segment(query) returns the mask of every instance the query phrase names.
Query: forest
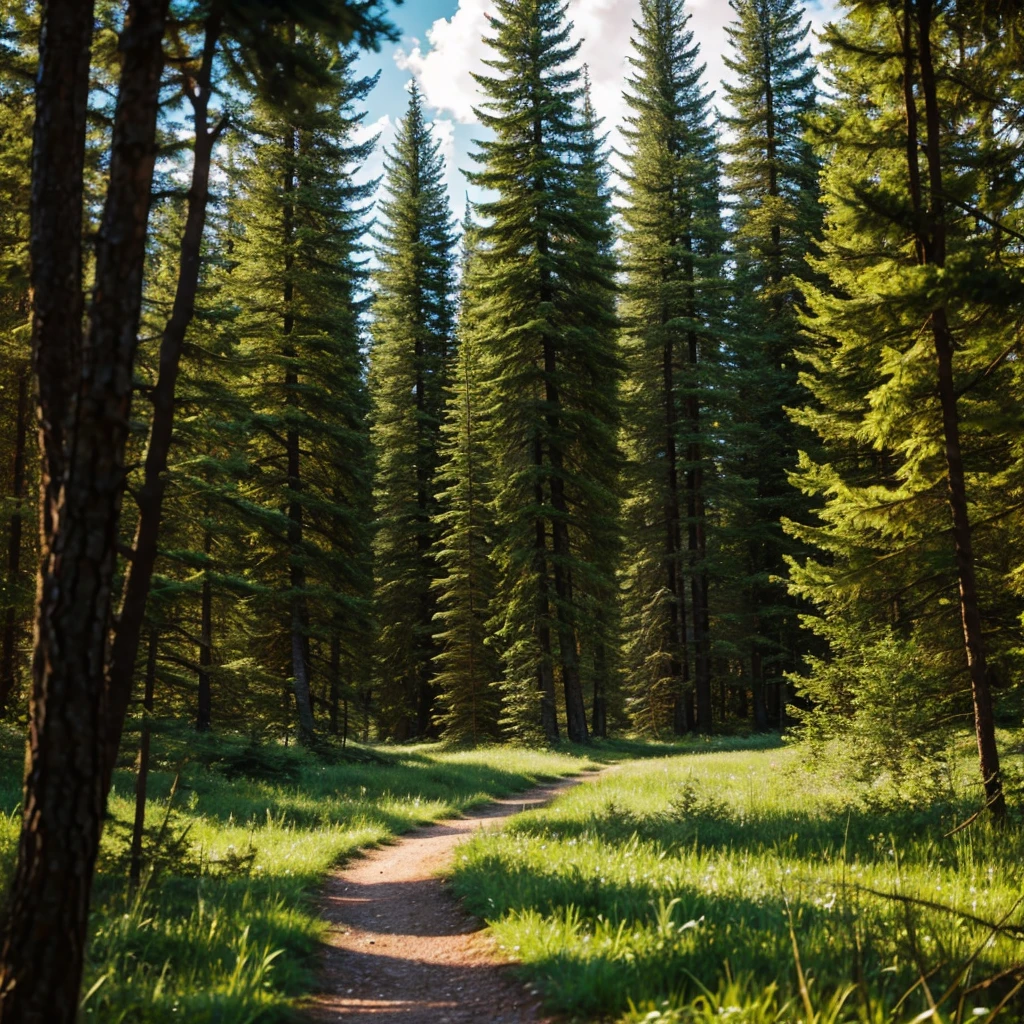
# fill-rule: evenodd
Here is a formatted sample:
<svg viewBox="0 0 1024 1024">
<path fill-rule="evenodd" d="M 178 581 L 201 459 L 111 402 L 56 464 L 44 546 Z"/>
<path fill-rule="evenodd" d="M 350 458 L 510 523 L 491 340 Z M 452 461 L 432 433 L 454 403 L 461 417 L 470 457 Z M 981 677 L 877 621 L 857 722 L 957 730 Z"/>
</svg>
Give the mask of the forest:
<svg viewBox="0 0 1024 1024">
<path fill-rule="evenodd" d="M 325 926 L 310 896 L 340 861 L 363 848 L 549 779 L 600 773 L 553 803 L 471 839 L 450 871 L 451 887 L 562 1019 L 640 1021 L 823 1024 L 1024 1019 L 1021 793 L 1024 747 L 1024 10 L 1019 0 L 843 0 L 818 34 L 798 0 L 730 0 L 722 83 L 711 82 L 691 23 L 694 0 L 636 0 L 621 125 L 601 118 L 568 0 L 492 0 L 464 206 L 455 202 L 433 107 L 413 76 L 385 147 L 366 116 L 377 81 L 360 58 L 400 39 L 401 0 L 0 0 L 0 552 L 0 880 L 8 890 L 0 935 L 0 1023 L 363 1020 L 354 1010 L 304 1011 Z M 500 1019 L 487 997 L 461 1022 Z M 790 870 L 815 877 L 789 892 Z"/>
</svg>

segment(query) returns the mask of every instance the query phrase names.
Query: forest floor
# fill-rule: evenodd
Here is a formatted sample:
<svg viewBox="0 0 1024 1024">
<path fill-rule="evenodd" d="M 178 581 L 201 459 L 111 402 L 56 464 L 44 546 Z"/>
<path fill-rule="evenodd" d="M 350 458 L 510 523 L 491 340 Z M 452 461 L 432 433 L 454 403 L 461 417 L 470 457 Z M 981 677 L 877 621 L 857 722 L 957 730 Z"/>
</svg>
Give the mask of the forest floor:
<svg viewBox="0 0 1024 1024">
<path fill-rule="evenodd" d="M 981 792 L 973 737 L 964 733 L 941 761 L 915 767 L 911 761 L 897 780 L 877 771 L 870 780 L 858 775 L 848 749 L 790 745 L 764 749 L 711 749 L 624 765 L 587 786 L 573 788 L 547 806 L 479 833 L 459 848 L 450 884 L 468 911 L 484 919 L 502 954 L 519 962 L 518 974 L 542 996 L 546 1011 L 570 1021 L 630 1024 L 794 1024 L 1024 1023 L 1024 818 L 1020 801 L 1024 751 L 1020 732 L 1000 736 L 1013 808 L 1005 828 L 997 828 L 983 815 L 970 822 Z"/>
<path fill-rule="evenodd" d="M 144 840 L 145 869 L 141 886 L 133 891 L 127 879 L 135 778 L 131 735 L 127 736 L 120 770 L 116 774 L 97 867 L 81 1016 L 82 1024 L 165 1024 L 176 1019 L 193 1024 L 273 1024 L 297 1020 L 297 1008 L 318 990 L 317 964 L 329 927 L 323 916 L 322 889 L 331 872 L 346 860 L 425 825 L 447 821 L 492 801 L 614 762 L 663 754 L 674 747 L 636 742 L 599 743 L 585 749 L 530 750 L 502 747 L 457 751 L 436 746 L 325 748 L 316 754 L 272 742 L 258 743 L 239 735 L 198 734 L 181 725 L 156 722 Z M 19 829 L 24 735 L 0 724 L 0 890 L 13 867 Z"/>
<path fill-rule="evenodd" d="M 479 920 L 469 916 L 457 903 L 440 873 L 450 868 L 459 844 L 482 828 L 500 827 L 510 816 L 540 807 L 586 778 L 577 776 L 488 804 L 457 819 L 421 828 L 331 874 L 324 892 L 323 915 L 331 925 L 319 980 L 324 990 L 309 1006 L 309 1020 L 322 1024 L 343 1021 L 394 1024 L 525 1024 L 542 1020 L 540 1000 L 522 981 L 512 976 L 491 939 L 482 932 Z"/>
</svg>

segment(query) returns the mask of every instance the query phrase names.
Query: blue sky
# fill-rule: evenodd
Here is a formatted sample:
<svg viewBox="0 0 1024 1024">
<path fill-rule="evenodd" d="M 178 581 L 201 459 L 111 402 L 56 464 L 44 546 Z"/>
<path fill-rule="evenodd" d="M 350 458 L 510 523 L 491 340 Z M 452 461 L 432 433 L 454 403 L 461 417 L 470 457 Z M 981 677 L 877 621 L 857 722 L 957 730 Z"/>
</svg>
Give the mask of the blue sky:
<svg viewBox="0 0 1024 1024">
<path fill-rule="evenodd" d="M 381 135 L 381 145 L 391 144 L 395 121 L 403 115 L 407 102 L 405 88 L 411 77 L 416 76 L 446 155 L 454 213 L 461 217 L 468 188 L 460 169 L 472 165 L 469 156 L 473 140 L 482 132 L 472 116 L 472 105 L 476 101 L 471 74 L 487 50 L 480 40 L 494 0 L 407 0 L 391 14 L 402 35 L 402 39 L 360 59 L 363 73 L 381 71 L 380 82 L 368 101 L 367 126 Z M 569 13 L 583 42 L 581 57 L 590 67 L 596 104 L 615 143 L 615 128 L 624 113 L 621 99 L 632 21 L 638 11 L 638 0 L 569 0 Z M 724 26 L 733 19 L 727 0 L 688 0 L 686 6 L 691 15 L 690 25 L 707 66 L 706 80 L 709 87 L 720 92 L 720 80 L 728 74 L 720 58 L 726 44 Z M 837 0 L 805 0 L 805 9 L 815 29 L 836 15 Z M 369 177 L 380 172 L 380 153 L 365 170 Z"/>
</svg>

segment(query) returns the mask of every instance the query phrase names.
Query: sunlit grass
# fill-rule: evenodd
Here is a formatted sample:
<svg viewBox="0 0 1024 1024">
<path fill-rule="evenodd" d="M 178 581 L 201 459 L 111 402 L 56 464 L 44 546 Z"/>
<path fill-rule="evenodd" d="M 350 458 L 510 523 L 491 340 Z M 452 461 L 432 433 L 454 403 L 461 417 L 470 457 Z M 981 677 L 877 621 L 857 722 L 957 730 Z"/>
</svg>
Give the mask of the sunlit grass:
<svg viewBox="0 0 1024 1024">
<path fill-rule="evenodd" d="M 1018 823 L 998 834 L 985 821 L 943 838 L 976 804 L 973 767 L 967 754 L 925 798 L 894 803 L 825 770 L 806 771 L 804 748 L 689 755 L 622 766 L 598 783 L 568 792 L 548 809 L 513 820 L 503 831 L 474 839 L 458 856 L 454 882 L 472 910 L 488 920 L 509 957 L 519 961 L 554 1010 L 586 1019 L 674 1022 L 729 1019 L 734 1022 L 911 1020 L 952 987 L 937 1020 L 985 1020 L 1018 979 L 971 991 L 972 986 L 1024 959 L 1024 943 L 958 915 L 870 894 L 869 889 L 960 909 L 982 921 L 1000 922 L 1024 893 L 1024 835 Z M 800 992 L 797 956 L 808 981 L 808 1002 Z M 1020 925 L 1024 920 L 1019 907 L 1006 922 Z"/>
<path fill-rule="evenodd" d="M 147 877 L 137 894 L 127 887 L 127 844 L 134 806 L 134 774 L 126 769 L 117 776 L 100 858 L 84 993 L 83 1019 L 101 1024 L 166 1024 L 177 1019 L 192 1024 L 244 1024 L 289 1019 L 297 999 L 313 990 L 314 950 L 323 933 L 314 902 L 317 887 L 333 865 L 363 848 L 386 840 L 419 824 L 455 814 L 486 799 L 524 789 L 537 782 L 596 766 L 586 755 L 501 748 L 455 752 L 433 747 L 403 748 L 354 762 L 329 763 L 294 749 L 254 747 L 242 739 L 199 739 L 189 732 L 171 730 L 159 737 L 157 765 L 151 776 L 147 821 Z M 0 867 L 5 879 L 12 867 L 19 826 L 20 738 L 7 731 L 0 789 Z"/>
</svg>

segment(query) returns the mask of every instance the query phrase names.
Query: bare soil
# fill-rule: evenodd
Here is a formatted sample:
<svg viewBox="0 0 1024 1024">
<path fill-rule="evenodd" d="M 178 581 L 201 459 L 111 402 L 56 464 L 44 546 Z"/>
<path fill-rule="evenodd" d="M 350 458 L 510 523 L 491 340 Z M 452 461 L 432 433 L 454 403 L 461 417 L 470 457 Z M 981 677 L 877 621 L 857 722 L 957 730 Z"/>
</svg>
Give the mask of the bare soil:
<svg viewBox="0 0 1024 1024">
<path fill-rule="evenodd" d="M 313 1024 L 331 1024 L 336 1021 L 393 1024 L 545 1024 L 539 1000 L 514 977 L 479 920 L 467 915 L 438 874 L 451 865 L 457 845 L 482 827 L 499 825 L 510 816 L 546 803 L 559 793 L 582 779 L 563 780 L 485 805 L 462 818 L 421 828 L 344 866 L 329 877 L 323 896 L 323 917 L 332 925 L 320 966 L 320 993 L 307 1005 L 307 1019 Z"/>
</svg>

